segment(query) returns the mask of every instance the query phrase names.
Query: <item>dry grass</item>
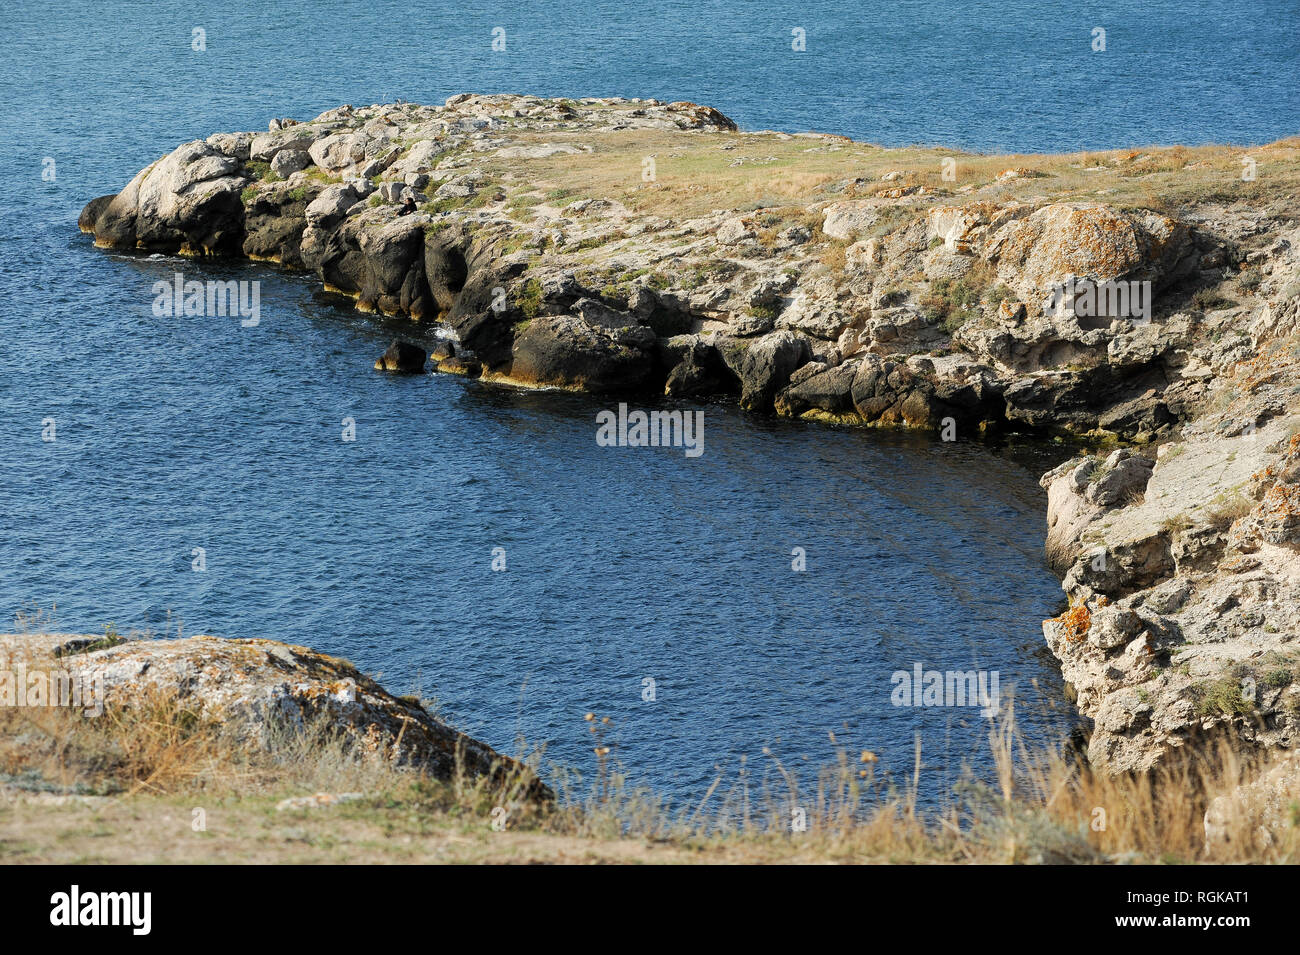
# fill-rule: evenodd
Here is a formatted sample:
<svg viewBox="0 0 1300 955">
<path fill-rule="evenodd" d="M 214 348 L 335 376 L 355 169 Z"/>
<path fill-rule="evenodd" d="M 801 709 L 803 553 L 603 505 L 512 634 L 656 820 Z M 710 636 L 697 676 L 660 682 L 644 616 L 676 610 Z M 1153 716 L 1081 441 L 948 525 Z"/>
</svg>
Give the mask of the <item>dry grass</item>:
<svg viewBox="0 0 1300 955">
<path fill-rule="evenodd" d="M 1208 523 L 1222 530 L 1226 530 L 1237 520 L 1251 513 L 1255 507 L 1256 502 L 1240 491 L 1234 489 L 1222 493 L 1209 503 Z"/>
<path fill-rule="evenodd" d="M 923 783 L 919 748 L 913 775 L 900 790 L 885 786 L 875 775 L 873 753 L 855 759 L 844 751 L 806 787 L 773 756 L 760 778 L 717 779 L 703 803 L 669 816 L 650 792 L 626 792 L 619 777 L 546 821 L 550 830 L 607 839 L 622 834 L 681 845 L 742 847 L 752 861 L 765 861 L 796 853 L 826 860 L 907 863 L 1051 864 L 1239 862 L 1300 862 L 1300 830 L 1294 827 L 1278 842 L 1266 849 L 1255 844 L 1250 819 L 1230 820 L 1228 847 L 1206 852 L 1203 819 L 1209 800 L 1236 787 L 1256 771 L 1227 742 L 1153 773 L 1114 775 L 1093 772 L 1068 750 L 1032 751 L 1017 733 L 1014 718 L 993 727 L 989 741 L 997 776 L 993 786 L 968 777 L 937 811 L 918 809 Z M 792 832 L 792 811 L 798 807 L 806 814 L 807 831 Z"/>
<path fill-rule="evenodd" d="M 888 782 L 876 774 L 876 756 L 844 751 L 810 780 L 799 779 L 774 754 L 730 777 L 719 775 L 698 805 L 676 806 L 649 790 L 632 786 L 603 739 L 610 725 L 594 721 L 595 772 L 588 778 L 573 770 L 553 772 L 557 797 L 553 805 L 527 800 L 521 776 L 496 786 L 461 772 L 446 782 L 392 764 L 378 753 L 358 752 L 320 727 L 280 728 L 255 747 L 223 726 L 204 724 L 175 699 L 155 698 L 93 720 L 56 708 L 0 711 L 0 770 L 6 783 L 0 802 L 0 857 L 36 861 L 79 859 L 69 843 L 90 819 L 105 820 L 91 861 L 200 861 L 205 857 L 270 862 L 331 860 L 344 851 L 368 861 L 419 861 L 437 857 L 467 861 L 856 861 L 913 863 L 1300 862 L 1296 828 L 1267 849 L 1255 846 L 1244 818 L 1229 848 L 1210 856 L 1204 852 L 1202 820 L 1209 799 L 1236 786 L 1250 768 L 1227 746 L 1153 774 L 1111 776 L 1093 773 L 1067 750 L 1032 751 L 1018 735 L 1012 718 L 993 727 L 989 742 L 997 772 L 993 785 L 969 778 L 934 812 L 919 808 L 925 784 L 918 749 L 915 773 L 903 783 Z M 225 821 L 206 857 L 187 837 L 154 838 L 144 831 L 155 814 L 170 817 L 183 805 L 220 806 Z M 258 832 L 283 830 L 286 816 L 273 808 L 280 798 L 317 792 L 360 792 L 366 798 L 327 809 L 293 812 L 294 827 L 311 837 L 259 842 Z"/>
<path fill-rule="evenodd" d="M 158 690 L 123 707 L 108 707 L 100 717 L 85 716 L 81 710 L 62 707 L 0 707 L 0 782 L 22 790 L 90 796 L 134 797 L 140 795 L 243 799 L 300 795 L 305 792 L 382 792 L 397 786 L 434 784 L 426 775 L 391 762 L 389 748 L 358 745 L 352 738 L 331 728 L 323 718 L 297 727 L 268 718 L 257 730 L 205 720 L 180 697 Z M 518 806 L 521 818 L 540 810 L 524 796 L 534 777 L 530 768 L 505 771 L 493 777 L 472 776 L 461 767 L 449 784 L 435 784 L 443 805 L 483 813 L 498 805 Z"/>
<path fill-rule="evenodd" d="M 743 210 L 769 206 L 810 205 L 878 192 L 905 184 L 925 186 L 927 193 L 907 200 L 921 212 L 930 204 L 973 199 L 1006 201 L 1048 196 L 1058 200 L 1090 200 L 1173 213 L 1192 203 L 1216 199 L 1264 204 L 1276 199 L 1292 199 L 1300 189 L 1300 139 L 1293 138 L 1262 147 L 1182 146 L 1067 154 L 985 155 L 930 148 L 889 149 L 845 140 L 769 134 L 626 130 L 617 132 L 553 131 L 517 134 L 522 142 L 577 142 L 594 147 L 589 153 L 520 161 L 476 157 L 476 162 L 513 196 L 533 190 L 563 193 L 566 202 L 585 197 L 617 199 L 637 211 L 681 218 L 706 214 L 716 209 Z M 1255 181 L 1242 181 L 1243 159 L 1250 156 L 1257 164 Z M 655 182 L 642 180 L 644 158 L 655 158 Z M 943 179 L 945 159 L 955 159 L 954 180 Z M 1008 168 L 1023 171 L 1017 179 L 997 180 Z M 901 179 L 881 183 L 882 175 L 901 171 Z M 849 191 L 831 191 L 836 184 L 849 185 Z"/>
</svg>

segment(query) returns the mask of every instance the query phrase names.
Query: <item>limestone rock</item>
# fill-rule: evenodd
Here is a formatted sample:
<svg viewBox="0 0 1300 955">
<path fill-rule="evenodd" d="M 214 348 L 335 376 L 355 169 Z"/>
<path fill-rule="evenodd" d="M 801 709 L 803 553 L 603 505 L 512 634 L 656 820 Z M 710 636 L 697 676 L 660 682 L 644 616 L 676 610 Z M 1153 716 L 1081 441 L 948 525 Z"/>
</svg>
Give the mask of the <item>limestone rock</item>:
<svg viewBox="0 0 1300 955">
<path fill-rule="evenodd" d="M 1254 779 L 1228 794 L 1216 797 L 1206 811 L 1204 821 L 1206 851 L 1224 850 L 1238 842 L 1244 842 L 1250 849 L 1261 849 L 1278 844 L 1296 831 L 1296 808 L 1300 803 L 1300 754 L 1293 753 L 1281 759 Z"/>
<path fill-rule="evenodd" d="M 473 774 L 493 773 L 515 764 L 484 745 L 438 721 L 415 702 L 394 697 L 347 662 L 301 647 L 264 639 L 237 640 L 203 636 L 174 640 L 128 641 L 109 648 L 53 656 L 74 639 L 65 634 L 0 635 L 0 649 L 10 660 L 20 655 L 49 669 L 80 674 L 85 686 L 102 681 L 105 708 L 130 707 L 149 698 L 151 692 L 175 694 L 200 717 L 239 731 L 249 747 L 261 747 L 267 735 L 283 727 L 299 727 L 320 722 L 363 752 L 379 753 L 399 764 L 419 765 L 445 778 L 455 771 L 458 750 L 464 766 Z"/>
<path fill-rule="evenodd" d="M 276 175 L 286 179 L 294 173 L 305 169 L 312 164 L 312 159 L 308 152 L 300 149 L 286 149 L 277 152 L 271 163 L 271 169 Z"/>
<path fill-rule="evenodd" d="M 876 199 L 860 199 L 832 203 L 823 210 L 823 220 L 822 231 L 828 236 L 839 239 L 855 239 L 867 232 L 879 221 L 882 215 L 882 209 L 891 203 Z"/>
<path fill-rule="evenodd" d="M 811 350 L 806 339 L 789 331 L 776 331 L 751 340 L 730 339 L 719 343 L 719 350 L 723 360 L 740 381 L 741 389 L 740 406 L 748 410 L 761 411 L 771 410 L 777 392 L 787 384 L 792 374 L 811 357 Z"/>
<path fill-rule="evenodd" d="M 661 362 L 670 369 L 665 382 L 664 392 L 667 397 L 687 398 L 730 393 L 737 390 L 738 381 L 722 360 L 717 348 L 697 334 L 674 336 L 660 342 Z"/>
<path fill-rule="evenodd" d="M 356 133 L 341 133 L 327 136 L 313 142 L 308 149 L 310 157 L 316 165 L 329 174 L 342 174 L 366 159 L 366 146 L 370 138 Z"/>
<path fill-rule="evenodd" d="M 1054 203 L 1009 222 L 990 236 L 982 253 L 997 260 L 999 277 L 1026 301 L 1042 301 L 1054 286 L 1072 277 L 1087 277 L 1100 283 L 1117 279 L 1152 281 L 1157 287 L 1191 268 L 1194 248 L 1187 225 L 1155 213 L 1124 213 L 1099 204 Z"/>
<path fill-rule="evenodd" d="M 717 230 L 716 239 L 721 245 L 733 245 L 743 241 L 752 240 L 756 234 L 742 218 L 732 218 L 723 223 Z"/>
<path fill-rule="evenodd" d="M 363 199 L 352 185 L 346 183 L 327 186 L 305 209 L 304 214 L 308 226 L 318 229 L 327 229 L 341 221 L 350 209 Z"/>
<path fill-rule="evenodd" d="M 837 418 L 856 414 L 852 393 L 852 386 L 858 371 L 857 364 L 847 363 L 832 367 L 818 363 L 805 366 L 811 373 L 801 378 L 796 375 L 791 384 L 777 395 L 775 402 L 776 411 L 782 415 L 798 416 L 811 412 L 818 412 Z"/>
</svg>

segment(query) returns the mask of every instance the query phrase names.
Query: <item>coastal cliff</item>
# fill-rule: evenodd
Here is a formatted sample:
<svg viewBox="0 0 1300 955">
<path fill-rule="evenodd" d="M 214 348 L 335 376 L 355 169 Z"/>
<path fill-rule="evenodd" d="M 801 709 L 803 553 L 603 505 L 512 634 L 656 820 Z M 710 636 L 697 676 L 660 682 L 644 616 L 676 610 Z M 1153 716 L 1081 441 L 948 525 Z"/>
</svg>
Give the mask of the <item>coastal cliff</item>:
<svg viewBox="0 0 1300 955">
<path fill-rule="evenodd" d="M 674 399 L 731 396 L 745 409 L 843 424 L 924 429 L 956 441 L 1018 431 L 1091 449 L 1046 474 L 1049 562 L 1063 578 L 1070 609 L 1042 627 L 1084 714 L 1094 722 L 1088 757 L 1114 772 L 1154 768 L 1175 755 L 1224 738 L 1248 753 L 1290 749 L 1300 721 L 1300 370 L 1300 139 L 1247 150 L 1181 147 L 1053 156 L 983 156 L 936 149 L 887 149 L 819 133 L 741 132 L 719 111 L 688 102 L 459 95 L 436 107 L 401 104 L 335 108 L 310 121 L 273 120 L 267 132 L 221 133 L 183 145 L 139 173 L 120 193 L 90 201 L 79 222 L 101 248 L 263 260 L 310 271 L 360 309 L 410 317 L 417 349 L 395 347 L 377 367 L 422 371 L 427 350 L 435 370 L 502 382 Z"/>
</svg>

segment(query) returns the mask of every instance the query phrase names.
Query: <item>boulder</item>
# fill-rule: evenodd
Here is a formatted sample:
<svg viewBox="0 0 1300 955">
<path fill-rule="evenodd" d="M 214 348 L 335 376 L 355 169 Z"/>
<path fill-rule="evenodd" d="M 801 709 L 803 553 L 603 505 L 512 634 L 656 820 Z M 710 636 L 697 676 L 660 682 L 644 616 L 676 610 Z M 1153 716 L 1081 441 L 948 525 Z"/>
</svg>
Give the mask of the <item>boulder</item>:
<svg viewBox="0 0 1300 955">
<path fill-rule="evenodd" d="M 374 365 L 375 370 L 408 374 L 418 374 L 423 372 L 426 358 L 423 348 L 405 341 L 394 340 Z"/>
<path fill-rule="evenodd" d="M 81 232 L 91 234 L 95 233 L 101 216 L 115 197 L 114 195 L 105 195 L 92 200 L 85 206 L 79 216 L 78 225 Z"/>
<path fill-rule="evenodd" d="M 286 149 L 277 153 L 271 162 L 271 171 L 285 180 L 294 173 L 305 169 L 313 162 L 308 152 L 300 149 Z"/>
<path fill-rule="evenodd" d="M 438 360 L 435 367 L 437 372 L 445 374 L 451 374 L 471 378 L 476 378 L 482 373 L 482 366 L 477 360 L 460 356 L 450 356 Z"/>
<path fill-rule="evenodd" d="M 735 393 L 738 389 L 737 379 L 724 363 L 717 349 L 698 335 L 691 334 L 674 336 L 660 342 L 661 364 L 670 369 L 665 382 L 665 396 L 683 398 Z"/>
<path fill-rule="evenodd" d="M 358 176 L 364 179 L 369 180 L 379 176 L 385 172 L 401 154 L 402 150 L 400 146 L 388 145 L 386 140 L 372 140 L 366 146 L 366 158 L 356 167 Z"/>
<path fill-rule="evenodd" d="M 403 202 L 407 197 L 415 198 L 415 193 L 403 183 L 394 181 L 388 181 L 380 184 L 377 191 L 384 202 L 391 203 Z"/>
<path fill-rule="evenodd" d="M 410 184 L 414 185 L 409 177 L 425 174 L 427 183 L 427 173 L 433 168 L 434 160 L 448 147 L 442 142 L 426 138 L 412 145 L 406 154 L 395 160 L 388 168 L 387 175 L 400 178 Z M 420 189 L 425 184 L 421 182 Z"/>
<path fill-rule="evenodd" d="M 621 332 L 591 324 L 576 315 L 546 315 L 527 320 L 516 328 L 512 350 L 510 377 L 523 383 L 563 387 L 599 393 L 632 392 L 643 386 L 650 377 L 655 365 L 653 353 L 654 335 L 650 330 Z"/>
<path fill-rule="evenodd" d="M 722 245 L 732 245 L 755 239 L 755 234 L 751 227 L 741 218 L 735 217 L 722 222 L 715 235 L 716 241 Z"/>
<path fill-rule="evenodd" d="M 279 152 L 286 150 L 307 150 L 318 137 L 324 135 L 324 131 L 317 127 L 300 124 L 255 135 L 250 140 L 248 158 L 253 161 L 271 162 Z"/>
<path fill-rule="evenodd" d="M 148 167 L 137 174 L 119 194 L 93 200 L 83 211 L 79 219 L 79 224 L 92 226 L 96 247 L 135 249 L 137 207 L 140 186 L 154 167 Z"/>
<path fill-rule="evenodd" d="M 866 354 L 858 365 L 851 387 L 851 400 L 857 413 L 864 421 L 889 426 L 902 426 L 930 430 L 940 427 L 944 417 L 958 417 L 957 411 L 936 397 L 933 381 L 909 367 L 873 354 Z"/>
<path fill-rule="evenodd" d="M 98 246 L 136 248 L 193 255 L 238 253 L 243 242 L 244 212 L 240 194 L 248 180 L 241 163 L 206 142 L 196 141 L 185 144 L 137 175 L 122 192 L 104 204 L 102 197 L 83 212 L 81 226 L 93 225 Z"/>
<path fill-rule="evenodd" d="M 1090 203 L 1053 203 L 1026 216 L 1009 221 L 988 239 L 982 254 L 996 260 L 1000 279 L 1027 301 L 1043 301 L 1055 287 L 1073 277 L 1087 277 L 1098 282 L 1121 279 L 1153 282 L 1157 288 L 1197 268 L 1198 257 L 1187 225 L 1154 212 L 1122 212 L 1105 205 Z"/>
<path fill-rule="evenodd" d="M 860 199 L 831 203 L 824 208 L 822 230 L 825 235 L 837 239 L 856 239 L 871 229 L 880 221 L 883 209 L 893 203 L 878 199 Z"/>
<path fill-rule="evenodd" d="M 879 239 L 873 237 L 865 240 L 854 242 L 845 251 L 846 265 L 851 268 L 868 268 L 879 266 L 883 260 L 881 244 Z"/>
<path fill-rule="evenodd" d="M 240 132 L 238 133 L 218 133 L 208 137 L 206 142 L 223 154 L 242 162 L 249 162 L 251 151 L 251 144 L 255 134 L 248 132 Z"/>
<path fill-rule="evenodd" d="M 737 124 L 715 108 L 687 101 L 676 101 L 663 107 L 664 112 L 670 115 L 679 129 L 708 129 L 732 132 L 737 130 Z"/>
<path fill-rule="evenodd" d="M 1085 492 L 1086 499 L 1099 507 L 1107 508 L 1140 495 L 1144 491 L 1152 473 L 1154 462 L 1127 448 L 1115 450 L 1095 473 Z"/>
<path fill-rule="evenodd" d="M 305 209 L 305 218 L 310 227 L 321 230 L 327 230 L 338 224 L 346 215 L 362 198 L 351 183 L 341 183 L 328 186 L 319 193 L 316 197 Z"/>
<path fill-rule="evenodd" d="M 775 410 L 781 415 L 798 416 L 811 412 L 818 412 L 837 417 L 856 414 L 852 393 L 852 387 L 858 371 L 857 363 L 846 363 L 832 368 L 818 362 L 805 366 L 811 373 L 802 376 L 803 369 L 799 369 L 789 386 L 776 395 Z"/>
<path fill-rule="evenodd" d="M 371 138 L 355 133 L 339 133 L 316 140 L 309 147 L 310 158 L 326 173 L 339 174 L 349 170 L 366 159 L 366 147 Z"/>
<path fill-rule="evenodd" d="M 811 358 L 811 348 L 806 337 L 782 329 L 755 339 L 723 339 L 717 344 L 723 361 L 739 380 L 741 387 L 740 406 L 748 410 L 759 411 L 772 411 L 775 395 L 789 382 L 791 375 Z"/>
</svg>

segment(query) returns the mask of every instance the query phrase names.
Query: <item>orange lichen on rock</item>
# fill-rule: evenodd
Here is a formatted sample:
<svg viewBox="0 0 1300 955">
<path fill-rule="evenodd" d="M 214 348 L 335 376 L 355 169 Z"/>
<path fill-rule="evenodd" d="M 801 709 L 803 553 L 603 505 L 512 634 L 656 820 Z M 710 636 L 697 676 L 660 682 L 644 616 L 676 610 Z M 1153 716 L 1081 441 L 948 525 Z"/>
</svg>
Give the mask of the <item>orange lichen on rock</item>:
<svg viewBox="0 0 1300 955">
<path fill-rule="evenodd" d="M 1277 484 L 1266 493 L 1263 502 L 1263 511 L 1270 516 L 1290 518 L 1300 516 L 1300 486 Z"/>
<path fill-rule="evenodd" d="M 1040 210 L 1026 220 L 1023 227 L 1009 239 L 1004 254 L 1005 258 L 1023 261 L 1030 271 L 1050 276 L 1086 275 L 1101 279 L 1115 278 L 1139 266 L 1142 260 L 1137 231 L 1129 219 L 1105 207 L 1058 204 Z"/>
<path fill-rule="evenodd" d="M 1074 643 L 1081 641 L 1086 637 L 1091 625 L 1091 613 L 1085 600 L 1072 601 L 1069 608 L 1055 619 L 1060 626 L 1062 635 L 1067 642 Z"/>
</svg>

